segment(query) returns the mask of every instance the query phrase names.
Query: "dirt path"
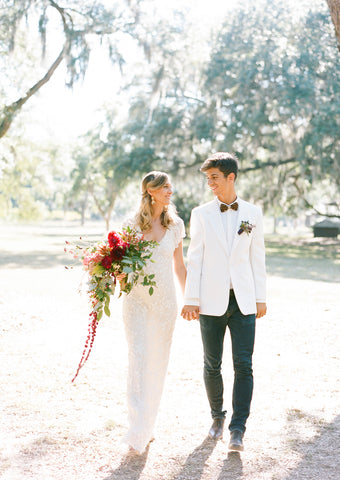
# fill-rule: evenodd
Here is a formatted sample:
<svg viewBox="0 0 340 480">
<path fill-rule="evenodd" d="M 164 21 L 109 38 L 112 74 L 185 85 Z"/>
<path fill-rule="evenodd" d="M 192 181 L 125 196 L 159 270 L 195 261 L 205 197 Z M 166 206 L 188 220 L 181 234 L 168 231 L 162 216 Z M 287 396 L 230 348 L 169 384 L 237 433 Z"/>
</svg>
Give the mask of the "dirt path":
<svg viewBox="0 0 340 480">
<path fill-rule="evenodd" d="M 340 442 L 339 379 L 340 363 L 339 260 L 333 256 L 337 245 L 331 244 L 332 254 L 323 261 L 311 255 L 304 259 L 273 255 L 268 257 L 269 314 L 258 322 L 254 362 L 255 392 L 245 442 L 246 451 L 241 455 L 227 453 L 228 438 L 215 444 L 205 437 L 211 422 L 202 379 L 202 352 L 198 325 L 178 318 L 166 386 L 157 424 L 156 437 L 145 454 L 139 457 L 128 455 L 122 437 L 126 430 L 126 350 L 119 300 L 114 300 L 113 316 L 102 320 L 91 357 L 74 384 L 70 382 L 80 356 L 87 327 L 87 300 L 77 294 L 77 287 L 81 278 L 81 270 L 65 270 L 62 242 L 75 231 L 64 227 L 7 227 L 0 225 L 0 409 L 0 475 L 3 480 L 41 479 L 46 480 L 280 480 L 338 480 L 340 475 Z M 231 384 L 230 346 L 227 340 L 224 361 L 226 409 L 230 412 Z M 90 234 L 102 232 L 88 229 Z"/>
</svg>

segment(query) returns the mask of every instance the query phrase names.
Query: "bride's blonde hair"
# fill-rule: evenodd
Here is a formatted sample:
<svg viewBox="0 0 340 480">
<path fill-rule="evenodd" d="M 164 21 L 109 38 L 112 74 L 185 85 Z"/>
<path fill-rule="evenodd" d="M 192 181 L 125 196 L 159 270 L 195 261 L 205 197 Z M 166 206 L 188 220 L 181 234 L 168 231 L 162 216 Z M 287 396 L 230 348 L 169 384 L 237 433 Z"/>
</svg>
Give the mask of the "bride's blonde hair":
<svg viewBox="0 0 340 480">
<path fill-rule="evenodd" d="M 142 180 L 141 189 L 141 202 L 135 218 L 136 224 L 140 227 L 141 231 L 148 231 L 152 225 L 152 216 L 153 212 L 152 197 L 148 192 L 148 190 L 157 190 L 170 181 L 168 176 L 166 173 L 158 171 L 152 171 L 145 175 Z M 161 224 L 166 228 L 167 228 L 174 223 L 174 218 L 176 215 L 176 211 L 173 205 L 165 206 L 161 216 Z"/>
</svg>

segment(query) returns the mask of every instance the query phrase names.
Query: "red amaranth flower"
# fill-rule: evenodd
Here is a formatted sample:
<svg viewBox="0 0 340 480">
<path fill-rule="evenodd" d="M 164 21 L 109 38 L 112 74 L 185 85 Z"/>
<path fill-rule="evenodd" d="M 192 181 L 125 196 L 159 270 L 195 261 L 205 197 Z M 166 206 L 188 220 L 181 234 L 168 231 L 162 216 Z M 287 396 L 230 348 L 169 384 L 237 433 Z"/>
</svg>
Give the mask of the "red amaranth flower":
<svg viewBox="0 0 340 480">
<path fill-rule="evenodd" d="M 91 351 L 93 346 L 94 340 L 96 335 L 96 331 L 98 323 L 97 316 L 97 312 L 92 311 L 89 316 L 90 317 L 90 321 L 88 327 L 88 333 L 87 337 L 80 362 L 79 362 L 77 370 L 72 380 L 73 383 L 74 381 L 78 375 L 80 370 L 84 365 L 89 357 Z"/>
</svg>

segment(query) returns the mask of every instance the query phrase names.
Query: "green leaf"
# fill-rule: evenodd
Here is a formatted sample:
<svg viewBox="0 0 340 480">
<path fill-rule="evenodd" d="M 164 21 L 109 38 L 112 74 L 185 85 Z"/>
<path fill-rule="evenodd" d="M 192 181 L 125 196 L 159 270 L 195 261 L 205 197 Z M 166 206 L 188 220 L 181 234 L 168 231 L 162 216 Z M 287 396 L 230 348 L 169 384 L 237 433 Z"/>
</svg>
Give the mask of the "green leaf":
<svg viewBox="0 0 340 480">
<path fill-rule="evenodd" d="M 103 301 L 105 297 L 105 295 L 103 291 L 101 290 L 97 290 L 97 298 L 101 301 Z"/>
<path fill-rule="evenodd" d="M 100 265 L 96 265 L 93 269 L 92 274 L 95 275 L 101 275 L 105 270 L 105 268 L 104 267 Z"/>
<path fill-rule="evenodd" d="M 110 317 L 110 310 L 108 305 L 106 304 L 105 303 L 104 310 L 105 314 L 109 317 Z"/>
<path fill-rule="evenodd" d="M 154 291 L 153 287 L 150 287 L 149 290 L 149 295 L 151 296 L 154 292 Z"/>
<path fill-rule="evenodd" d="M 132 259 L 126 258 L 125 257 L 123 261 L 122 259 L 122 263 L 125 264 L 132 264 Z"/>
<path fill-rule="evenodd" d="M 123 268 L 123 272 L 125 273 L 129 273 L 133 272 L 133 269 L 130 267 L 127 266 Z"/>
</svg>

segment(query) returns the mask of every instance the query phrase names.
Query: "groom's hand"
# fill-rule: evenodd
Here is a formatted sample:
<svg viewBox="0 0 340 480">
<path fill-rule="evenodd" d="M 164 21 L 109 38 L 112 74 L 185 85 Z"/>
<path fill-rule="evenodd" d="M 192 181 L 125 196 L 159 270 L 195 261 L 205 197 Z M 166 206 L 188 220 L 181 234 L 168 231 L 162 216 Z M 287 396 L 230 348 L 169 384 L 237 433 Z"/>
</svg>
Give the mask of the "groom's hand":
<svg viewBox="0 0 340 480">
<path fill-rule="evenodd" d="M 190 305 L 184 305 L 184 306 L 182 309 L 181 316 L 185 319 L 189 321 L 196 319 L 196 321 L 199 317 L 199 308 L 198 306 Z"/>
<path fill-rule="evenodd" d="M 262 303 L 258 302 L 257 304 L 256 302 L 257 309 L 256 318 L 260 318 L 266 315 L 267 309 L 266 303 Z"/>
</svg>

